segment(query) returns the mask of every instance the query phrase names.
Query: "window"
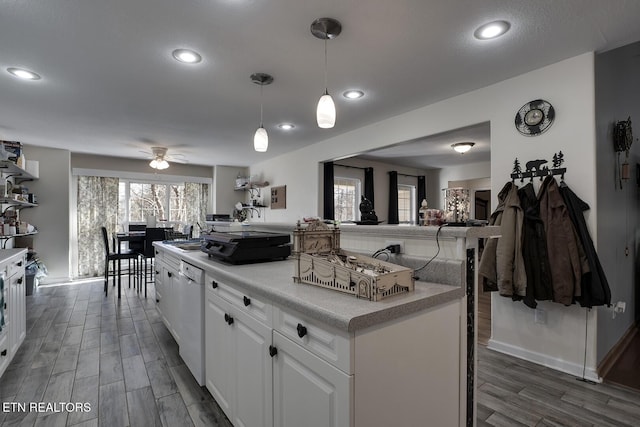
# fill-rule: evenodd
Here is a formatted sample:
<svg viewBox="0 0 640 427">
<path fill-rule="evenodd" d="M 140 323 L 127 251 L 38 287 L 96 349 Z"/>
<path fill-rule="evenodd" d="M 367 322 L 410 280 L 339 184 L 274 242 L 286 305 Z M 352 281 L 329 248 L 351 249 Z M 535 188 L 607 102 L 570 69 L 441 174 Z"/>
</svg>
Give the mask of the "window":
<svg viewBox="0 0 640 427">
<path fill-rule="evenodd" d="M 334 206 L 335 220 L 340 221 L 350 221 L 359 220 L 359 209 L 360 189 L 361 183 L 359 179 L 347 178 L 342 178 L 336 177 L 334 180 Z"/>
<path fill-rule="evenodd" d="M 170 223 L 180 223 L 186 221 L 185 196 L 185 184 L 173 184 L 123 181 L 121 180 L 119 186 L 119 223 L 124 225 L 126 223 L 137 223 L 146 222 L 147 217 L 152 215 L 156 217 L 158 221 L 166 221 Z"/>
<path fill-rule="evenodd" d="M 407 185 L 398 185 L 398 215 L 399 223 L 404 224 L 416 224 L 416 219 L 415 193 L 416 189 L 415 186 Z"/>
</svg>

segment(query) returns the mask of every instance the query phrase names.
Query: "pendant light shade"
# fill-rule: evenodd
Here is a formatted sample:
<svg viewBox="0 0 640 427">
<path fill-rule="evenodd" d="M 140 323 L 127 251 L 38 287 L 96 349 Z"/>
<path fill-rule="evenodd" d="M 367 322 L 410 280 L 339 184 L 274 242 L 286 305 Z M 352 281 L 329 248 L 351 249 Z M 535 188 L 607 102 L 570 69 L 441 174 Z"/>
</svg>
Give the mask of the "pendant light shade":
<svg viewBox="0 0 640 427">
<path fill-rule="evenodd" d="M 273 78 L 271 75 L 263 73 L 255 73 L 250 76 L 252 81 L 256 84 L 260 85 L 260 126 L 256 131 L 254 135 L 254 150 L 258 152 L 266 152 L 268 148 L 268 135 L 266 130 L 263 125 L 263 116 L 262 93 L 262 88 L 264 85 L 268 85 L 273 82 Z"/>
<path fill-rule="evenodd" d="M 255 151 L 260 152 L 266 152 L 268 148 L 268 135 L 262 124 L 256 131 L 254 137 L 254 147 Z"/>
<path fill-rule="evenodd" d="M 330 128 L 334 127 L 336 119 L 336 111 L 334 102 L 331 96 L 326 92 L 320 99 L 317 106 L 317 123 L 320 128 Z"/>
<path fill-rule="evenodd" d="M 325 44 L 325 50 L 324 54 L 325 64 L 324 68 L 325 84 L 325 91 L 318 102 L 317 109 L 317 123 L 320 128 L 333 128 L 336 120 L 336 111 L 335 104 L 332 98 L 328 93 L 327 76 L 327 40 L 335 38 L 340 34 L 342 28 L 340 22 L 331 18 L 320 18 L 313 22 L 310 29 L 312 34 L 318 38 L 324 40 Z"/>
</svg>

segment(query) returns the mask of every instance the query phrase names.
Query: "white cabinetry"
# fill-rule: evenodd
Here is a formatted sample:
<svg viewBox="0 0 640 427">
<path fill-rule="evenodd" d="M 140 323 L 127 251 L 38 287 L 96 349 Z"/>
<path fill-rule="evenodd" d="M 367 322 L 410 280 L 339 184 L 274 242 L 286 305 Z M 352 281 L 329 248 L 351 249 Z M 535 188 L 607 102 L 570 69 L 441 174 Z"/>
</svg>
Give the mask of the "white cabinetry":
<svg viewBox="0 0 640 427">
<path fill-rule="evenodd" d="M 168 330 L 169 330 L 179 346 L 181 341 L 179 332 L 177 328 L 178 289 L 179 273 L 178 275 L 180 260 L 165 253 L 162 257 L 156 260 L 156 280 L 159 280 L 160 288 L 156 291 L 157 306 L 163 321 Z"/>
<path fill-rule="evenodd" d="M 274 425 L 282 427 L 294 427 L 298 426 L 313 427 L 340 427 L 353 425 L 351 407 L 353 387 L 353 376 L 346 374 L 282 335 L 274 330 L 273 337 L 274 346 L 277 350 L 277 355 L 274 359 L 273 369 L 274 383 Z"/>
<path fill-rule="evenodd" d="M 346 296 L 328 291 L 321 295 L 305 291 L 304 285 L 289 285 L 290 275 L 281 271 L 284 264 L 271 263 L 254 267 L 230 267 L 229 276 L 218 264 L 212 265 L 200 254 L 177 254 L 173 251 L 161 249 L 163 256 L 159 291 L 162 296 L 159 305 L 165 323 L 173 333 L 171 312 L 175 307 L 162 301 L 172 301 L 173 279 L 168 273 L 171 269 L 166 260 L 176 256 L 205 269 L 204 339 L 205 343 L 205 385 L 235 427 L 372 427 L 434 425 L 450 426 L 465 425 L 466 356 L 464 343 L 466 299 L 459 290 L 433 289 L 451 298 L 416 309 L 414 304 L 396 305 L 404 297 L 379 303 L 354 300 L 354 312 L 367 312 L 366 304 L 371 304 L 371 312 L 380 317 L 371 321 L 370 326 L 355 325 L 353 332 L 342 326 L 344 318 L 363 321 L 341 304 Z M 254 288 L 256 277 L 263 277 L 265 291 Z M 395 308 L 404 310 L 402 314 L 391 313 Z M 247 278 L 247 287 L 238 281 Z"/>
<path fill-rule="evenodd" d="M 0 274 L 4 281 L 3 297 L 4 301 L 3 309 L 5 324 L 0 333 L 0 377 L 23 342 L 26 335 L 26 300 L 25 277 L 25 257 L 26 249 L 10 249 L 1 251 L 0 253 L 8 253 L 9 257 L 4 258 L 0 263 Z"/>
<path fill-rule="evenodd" d="M 272 406 L 272 361 L 269 353 L 272 328 L 252 316 L 251 312 L 265 313 L 266 304 L 244 294 L 241 300 L 235 300 L 238 292 L 208 276 L 206 282 L 205 330 L 206 378 L 206 386 L 235 427 L 267 426 L 273 426 Z M 220 294 L 226 295 L 231 301 L 225 300 Z M 259 308 L 253 311 L 252 306 Z"/>
</svg>

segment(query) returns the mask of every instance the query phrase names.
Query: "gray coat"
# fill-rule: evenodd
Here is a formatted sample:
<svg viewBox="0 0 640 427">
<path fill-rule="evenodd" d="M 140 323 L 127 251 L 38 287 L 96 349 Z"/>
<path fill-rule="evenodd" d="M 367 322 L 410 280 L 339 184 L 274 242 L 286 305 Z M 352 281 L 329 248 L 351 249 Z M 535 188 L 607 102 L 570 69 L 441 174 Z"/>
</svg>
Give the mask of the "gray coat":
<svg viewBox="0 0 640 427">
<path fill-rule="evenodd" d="M 527 282 L 524 261 L 522 255 L 522 229 L 524 216 L 517 192 L 518 188 L 513 182 L 507 182 L 498 195 L 498 206 L 492 214 L 490 220 L 490 225 L 501 226 L 501 237 L 487 240 L 479 266 L 479 273 L 485 280 L 485 289 L 495 290 L 499 291 L 500 295 L 520 299 L 525 296 Z"/>
</svg>

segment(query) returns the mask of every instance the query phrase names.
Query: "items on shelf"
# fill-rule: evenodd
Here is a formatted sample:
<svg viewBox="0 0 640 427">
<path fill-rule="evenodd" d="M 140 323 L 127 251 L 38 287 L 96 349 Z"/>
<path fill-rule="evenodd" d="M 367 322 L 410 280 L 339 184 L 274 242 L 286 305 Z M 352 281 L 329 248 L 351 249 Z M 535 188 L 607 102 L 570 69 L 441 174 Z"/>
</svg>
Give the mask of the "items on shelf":
<svg viewBox="0 0 640 427">
<path fill-rule="evenodd" d="M 4 159 L 0 159 L 0 174 L 2 178 L 0 185 L 0 204 L 3 208 L 0 212 L 0 239 L 3 249 L 15 237 L 32 235 L 37 233 L 36 227 L 28 222 L 20 220 L 20 210 L 24 208 L 37 207 L 37 199 L 35 195 L 29 192 L 29 188 L 22 184 L 25 181 L 36 179 L 38 178 L 11 160 Z M 7 141 L 2 141 L 1 148 L 10 153 L 17 154 L 24 160 L 21 144 L 17 143 L 7 144 Z M 7 157 L 7 155 L 0 150 L 0 157 Z"/>
</svg>

